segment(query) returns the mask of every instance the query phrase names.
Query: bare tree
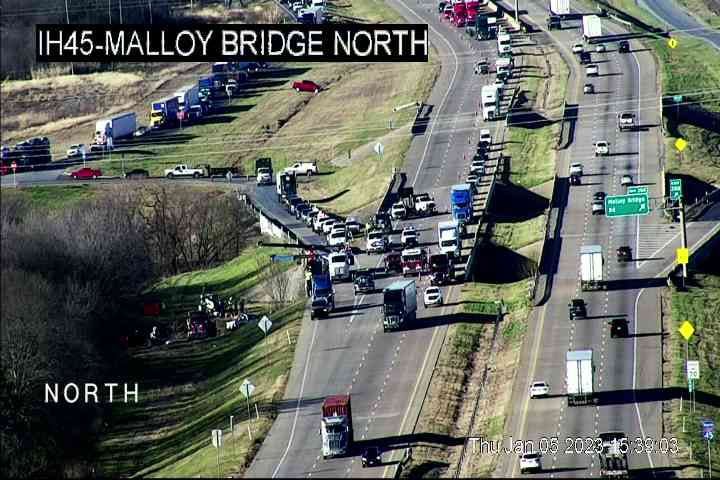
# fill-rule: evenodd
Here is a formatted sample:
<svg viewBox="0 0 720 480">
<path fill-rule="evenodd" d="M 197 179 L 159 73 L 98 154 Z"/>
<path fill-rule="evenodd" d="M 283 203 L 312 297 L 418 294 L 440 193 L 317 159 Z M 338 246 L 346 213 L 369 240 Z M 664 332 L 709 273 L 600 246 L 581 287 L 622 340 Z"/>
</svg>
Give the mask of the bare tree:
<svg viewBox="0 0 720 480">
<path fill-rule="evenodd" d="M 262 285 L 264 285 L 263 291 L 266 292 L 272 301 L 273 309 L 276 307 L 280 308 L 290 300 L 291 296 L 291 276 L 289 271 L 283 268 L 280 264 L 273 262 L 267 257 L 261 256 L 257 256 L 255 260 L 259 277 Z"/>
</svg>

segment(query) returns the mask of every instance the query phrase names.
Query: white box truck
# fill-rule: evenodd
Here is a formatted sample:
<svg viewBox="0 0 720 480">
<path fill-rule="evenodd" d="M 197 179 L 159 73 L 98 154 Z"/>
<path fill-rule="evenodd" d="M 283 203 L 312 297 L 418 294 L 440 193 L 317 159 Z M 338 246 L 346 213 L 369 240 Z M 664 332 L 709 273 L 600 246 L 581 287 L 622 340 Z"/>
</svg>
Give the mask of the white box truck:
<svg viewBox="0 0 720 480">
<path fill-rule="evenodd" d="M 444 222 L 439 222 L 437 227 L 438 229 L 439 248 L 441 252 L 446 254 L 452 258 L 460 258 L 461 248 L 458 221 L 446 221 Z"/>
<path fill-rule="evenodd" d="M 110 148 L 113 142 L 123 138 L 132 137 L 137 128 L 137 121 L 135 111 L 114 116 L 108 119 L 103 119 L 96 122 L 94 143 L 98 145 L 104 145 Z M 113 138 L 109 143 L 108 140 L 109 137 Z"/>
<path fill-rule="evenodd" d="M 566 355 L 566 375 L 568 406 L 586 405 L 594 401 L 593 378 L 594 369 L 592 357 L 592 350 L 576 350 L 574 351 L 568 351 Z"/>
<path fill-rule="evenodd" d="M 482 87 L 481 92 L 481 103 L 483 115 L 483 120 L 487 121 L 495 119 L 497 116 L 499 100 L 499 96 L 498 87 L 495 85 L 487 85 Z"/>
<path fill-rule="evenodd" d="M 565 15 L 570 13 L 570 4 L 569 0 L 550 0 L 550 10 L 552 14 L 557 15 Z"/>
<path fill-rule="evenodd" d="M 602 36 L 601 22 L 600 18 L 596 15 L 584 15 L 583 18 L 583 35 L 586 40 L 596 37 Z"/>
<path fill-rule="evenodd" d="M 580 247 L 581 286 L 583 291 L 592 290 L 597 290 L 603 288 L 603 264 L 602 247 L 599 245 L 589 245 Z"/>
</svg>

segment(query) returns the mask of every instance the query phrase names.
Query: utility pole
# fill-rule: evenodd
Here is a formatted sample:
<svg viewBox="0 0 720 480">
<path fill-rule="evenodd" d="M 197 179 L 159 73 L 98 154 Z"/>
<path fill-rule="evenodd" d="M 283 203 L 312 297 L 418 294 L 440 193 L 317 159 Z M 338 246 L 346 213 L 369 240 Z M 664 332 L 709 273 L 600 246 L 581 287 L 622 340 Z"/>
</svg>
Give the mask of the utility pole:
<svg viewBox="0 0 720 480">
<path fill-rule="evenodd" d="M 68 3 L 67 0 L 65 0 L 66 20 L 68 25 L 70 24 L 68 7 Z M 71 71 L 71 75 L 74 75 L 74 66 L 73 62 L 70 63 Z"/>
<path fill-rule="evenodd" d="M 108 7 L 109 23 L 111 26 L 112 22 L 111 5 L 111 0 L 108 0 Z"/>
<path fill-rule="evenodd" d="M 123 22 L 123 18 L 122 5 L 122 0 L 119 0 L 119 11 L 120 23 L 122 26 Z"/>
<path fill-rule="evenodd" d="M 515 0 L 515 19 L 519 24 L 519 0 Z"/>
<path fill-rule="evenodd" d="M 150 24 L 152 24 L 152 5 L 151 0 L 148 0 L 149 9 L 150 17 Z"/>
</svg>

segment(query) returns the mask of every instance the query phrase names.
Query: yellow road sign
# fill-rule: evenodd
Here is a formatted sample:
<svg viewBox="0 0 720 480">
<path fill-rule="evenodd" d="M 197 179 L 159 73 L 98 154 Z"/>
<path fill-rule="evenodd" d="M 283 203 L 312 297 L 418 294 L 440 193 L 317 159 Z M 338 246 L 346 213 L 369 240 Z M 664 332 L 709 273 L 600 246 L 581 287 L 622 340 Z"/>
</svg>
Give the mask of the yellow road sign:
<svg viewBox="0 0 720 480">
<path fill-rule="evenodd" d="M 676 48 L 678 45 L 678 41 L 674 38 L 670 38 L 667 43 L 668 43 L 668 46 L 672 49 Z"/>
<path fill-rule="evenodd" d="M 692 324 L 688 321 L 684 321 L 678 330 L 685 340 L 687 341 L 691 338 L 694 333 L 695 330 Z"/>
<path fill-rule="evenodd" d="M 681 152 L 687 147 L 688 143 L 687 141 L 682 138 L 678 138 L 675 142 L 675 146 L 677 150 Z"/>
<path fill-rule="evenodd" d="M 684 265 L 688 264 L 689 258 L 689 249 L 687 248 L 677 248 L 676 251 L 676 260 L 678 264 Z"/>
</svg>

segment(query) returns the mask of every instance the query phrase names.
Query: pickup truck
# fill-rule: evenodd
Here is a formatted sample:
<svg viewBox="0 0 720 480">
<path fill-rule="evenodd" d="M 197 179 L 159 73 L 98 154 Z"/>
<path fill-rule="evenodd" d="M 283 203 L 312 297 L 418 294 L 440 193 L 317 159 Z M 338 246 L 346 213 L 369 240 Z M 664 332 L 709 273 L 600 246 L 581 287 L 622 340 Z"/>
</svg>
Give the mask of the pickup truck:
<svg viewBox="0 0 720 480">
<path fill-rule="evenodd" d="M 171 169 L 164 169 L 164 176 L 170 179 L 177 177 L 188 177 L 199 178 L 205 175 L 205 170 L 201 168 L 192 168 L 184 164 L 180 164 Z"/>
<path fill-rule="evenodd" d="M 297 175 L 301 175 L 303 174 L 309 176 L 313 174 L 317 174 L 318 170 L 316 162 L 302 162 L 296 163 L 291 166 L 284 169 L 285 172 L 291 172 Z"/>
</svg>

